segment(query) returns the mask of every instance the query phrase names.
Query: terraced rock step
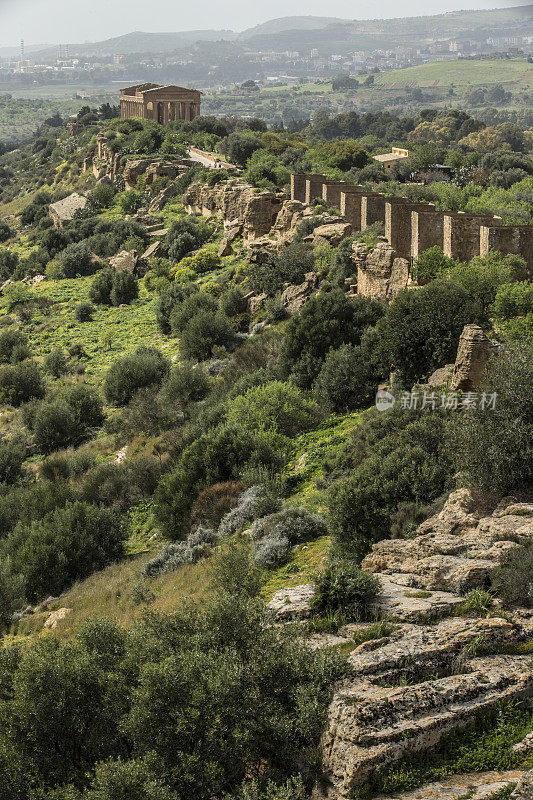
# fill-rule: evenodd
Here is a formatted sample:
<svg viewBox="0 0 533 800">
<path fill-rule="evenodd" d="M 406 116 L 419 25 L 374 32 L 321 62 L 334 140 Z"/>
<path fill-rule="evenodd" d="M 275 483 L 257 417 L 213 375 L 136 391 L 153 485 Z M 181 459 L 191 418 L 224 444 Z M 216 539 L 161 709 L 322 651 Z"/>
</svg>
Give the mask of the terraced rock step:
<svg viewBox="0 0 533 800">
<path fill-rule="evenodd" d="M 496 792 L 513 783 L 518 783 L 524 772 L 516 771 L 473 773 L 458 775 L 435 782 L 405 793 L 382 795 L 374 798 L 374 800 L 458 800 L 466 795 L 471 800 L 488 800 Z"/>
<path fill-rule="evenodd" d="M 392 640 L 372 652 L 356 651 L 349 658 L 354 674 L 339 685 L 329 708 L 327 728 L 322 740 L 322 754 L 326 780 L 315 792 L 315 797 L 346 798 L 367 781 L 373 770 L 399 760 L 406 754 L 425 750 L 437 745 L 443 737 L 466 726 L 479 711 L 491 711 L 499 702 L 509 699 L 522 699 L 533 695 L 533 671 L 530 657 L 503 655 L 474 658 L 476 649 L 482 643 L 496 648 L 516 641 L 519 634 L 517 627 L 502 619 L 473 620 L 452 618 L 432 627 L 409 626 L 400 639 Z"/>
<path fill-rule="evenodd" d="M 493 570 L 497 567 L 508 552 L 519 545 L 531 541 L 533 534 L 533 503 L 517 503 L 513 498 L 505 498 L 491 514 L 469 490 L 462 489 L 451 493 L 442 511 L 420 525 L 414 538 L 406 540 L 398 539 L 385 540 L 375 544 L 363 561 L 363 569 L 376 573 L 388 574 L 394 582 L 423 589 L 453 592 L 464 592 L 487 583 Z"/>
</svg>

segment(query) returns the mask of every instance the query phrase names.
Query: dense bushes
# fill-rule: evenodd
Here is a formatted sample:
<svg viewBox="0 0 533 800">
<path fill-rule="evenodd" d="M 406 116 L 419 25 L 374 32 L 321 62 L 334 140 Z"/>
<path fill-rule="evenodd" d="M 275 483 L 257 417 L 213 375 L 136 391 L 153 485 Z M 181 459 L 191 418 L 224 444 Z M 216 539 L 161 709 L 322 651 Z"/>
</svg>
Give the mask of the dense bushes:
<svg viewBox="0 0 533 800">
<path fill-rule="evenodd" d="M 20 331 L 13 328 L 3 331 L 0 335 L 0 363 L 17 363 L 24 360 L 30 356 L 27 337 Z"/>
<path fill-rule="evenodd" d="M 494 572 L 491 580 L 492 588 L 498 595 L 506 606 L 516 606 L 528 608 L 533 608 L 533 543 L 509 551 L 505 557 L 501 566 Z"/>
<path fill-rule="evenodd" d="M 191 508 L 199 492 L 205 487 L 221 481 L 236 480 L 248 466 L 280 467 L 285 455 L 267 434 L 227 425 L 218 427 L 200 436 L 185 449 L 176 470 L 162 480 L 155 494 L 155 514 L 167 537 L 171 539 L 181 539 L 188 533 Z"/>
<path fill-rule="evenodd" d="M 111 268 L 107 268 L 100 271 L 95 277 L 91 285 L 89 292 L 89 296 L 92 301 L 98 304 L 103 304 L 116 306 L 129 303 L 138 297 L 138 282 L 134 275 L 126 270 L 117 271 Z"/>
<path fill-rule="evenodd" d="M 158 349 L 151 347 L 139 347 L 131 354 L 116 360 L 107 372 L 104 383 L 104 392 L 108 402 L 118 406 L 125 405 L 139 389 L 150 386 L 160 385 L 169 372 L 170 366 L 168 361 Z"/>
<path fill-rule="evenodd" d="M 533 400 L 531 390 L 533 383 L 533 341 L 526 340 L 519 343 L 505 346 L 497 357 L 492 360 L 484 381 L 479 391 L 489 397 L 495 395 L 493 408 L 485 407 L 490 404 L 477 403 L 475 407 L 453 417 L 448 428 L 448 455 L 464 483 L 493 491 L 505 493 L 518 488 L 533 486 Z"/>
<path fill-rule="evenodd" d="M 203 800 L 224 795 L 246 800 L 302 800 L 301 782 L 295 779 L 277 791 L 272 780 L 282 784 L 301 769 L 308 775 L 334 682 L 345 674 L 345 659 L 333 650 L 310 651 L 293 632 L 270 627 L 257 601 L 223 593 L 200 609 L 190 606 L 171 616 L 153 614 L 127 632 L 108 621 L 93 621 L 82 628 L 72 642 L 47 638 L 23 648 L 8 644 L 2 658 L 5 698 L 5 722 L 0 733 L 0 795 L 18 800 L 30 796 L 32 785 L 42 785 L 48 797 L 75 800 L 109 800 L 120 797 L 144 800 L 178 800 L 189 797 Z M 261 776 L 250 777 L 248 765 L 262 764 Z"/>
<path fill-rule="evenodd" d="M 190 252 L 200 247 L 209 240 L 212 234 L 212 229 L 205 220 L 185 216 L 173 223 L 166 236 L 165 243 L 169 257 L 174 261 L 179 262 Z"/>
<path fill-rule="evenodd" d="M 99 265 L 97 260 L 95 260 L 88 245 L 85 243 L 81 242 L 69 244 L 58 258 L 59 266 L 62 277 L 67 278 L 74 278 L 78 276 L 82 276 L 89 275 L 96 271 Z"/>
<path fill-rule="evenodd" d="M 70 387 L 58 395 L 47 398 L 33 407 L 26 410 L 26 421 L 34 436 L 36 444 L 40 451 L 46 454 L 56 450 L 80 443 L 88 434 L 91 429 L 101 426 L 104 419 L 101 401 L 94 389 L 82 384 Z"/>
<path fill-rule="evenodd" d="M 307 399 L 299 389 L 281 381 L 271 381 L 258 386 L 249 388 L 245 393 L 236 397 L 230 401 L 226 416 L 228 424 L 242 426 L 251 430 L 264 430 L 279 433 L 285 436 L 292 437 L 305 430 L 315 427 L 321 417 L 318 405 L 313 400 Z"/>
<path fill-rule="evenodd" d="M 249 274 L 249 282 L 252 289 L 258 294 L 265 293 L 273 296 L 286 282 L 292 284 L 302 284 L 305 274 L 314 270 L 314 262 L 312 250 L 303 244 L 294 243 L 286 247 L 278 256 L 273 256 L 264 263 L 254 264 Z"/>
<path fill-rule="evenodd" d="M 0 484 L 16 484 L 23 475 L 22 466 L 27 457 L 28 453 L 27 445 L 23 437 L 19 435 L 15 435 L 8 438 L 2 438 L 0 441 Z"/>
<path fill-rule="evenodd" d="M 14 406 L 18 406 L 33 399 L 43 398 L 45 392 L 45 388 L 42 376 L 37 366 L 34 362 L 27 360 L 15 365 L 8 365 L 0 366 L 0 402 L 8 403 Z"/>
<path fill-rule="evenodd" d="M 334 412 L 344 412 L 358 408 L 367 403 L 371 395 L 375 393 L 375 389 L 380 376 L 374 367 L 364 347 L 347 344 L 337 349 L 331 349 L 327 354 L 323 365 L 313 386 L 314 391 Z"/>
<path fill-rule="evenodd" d="M 340 289 L 335 289 L 330 292 L 316 295 L 310 298 L 300 313 L 291 319 L 286 329 L 281 348 L 281 368 L 285 376 L 289 374 L 296 384 L 304 388 L 310 388 L 321 369 L 324 360 L 330 348 L 337 348 L 343 344 L 359 344 L 365 329 L 376 324 L 384 312 L 380 304 L 372 300 L 358 296 L 351 301 Z"/>
<path fill-rule="evenodd" d="M 185 359 L 191 359 L 201 361 L 209 359 L 212 355 L 214 346 L 226 346 L 232 341 L 233 332 L 229 322 L 222 312 L 199 311 L 195 316 L 191 318 L 182 332 L 180 343 L 180 352 Z"/>
<path fill-rule="evenodd" d="M 345 475 L 334 482 L 330 494 L 331 525 L 337 551 L 358 561 L 368 552 L 373 542 L 389 537 L 392 522 L 400 504 L 408 501 L 417 505 L 431 502 L 450 487 L 452 469 L 444 448 L 445 418 L 435 411 L 414 413 L 394 409 L 386 412 L 376 412 L 368 417 L 365 423 L 354 434 L 353 440 L 338 456 L 332 470 Z"/>
<path fill-rule="evenodd" d="M 461 332 L 466 324 L 482 322 L 482 312 L 463 287 L 448 281 L 435 281 L 417 291 L 404 290 L 399 293 L 389 307 L 386 315 L 378 324 L 378 331 L 391 368 L 397 370 L 399 379 L 408 389 L 418 380 L 428 376 L 436 369 L 454 361 Z"/>
<path fill-rule="evenodd" d="M 9 536 L 5 543 L 5 549 L 12 558 L 14 571 L 24 575 L 26 596 L 30 599 L 36 600 L 48 594 L 59 594 L 75 580 L 83 578 L 123 555 L 122 535 L 119 522 L 109 510 L 76 501 L 52 512 L 27 526 L 20 523 Z"/>
</svg>

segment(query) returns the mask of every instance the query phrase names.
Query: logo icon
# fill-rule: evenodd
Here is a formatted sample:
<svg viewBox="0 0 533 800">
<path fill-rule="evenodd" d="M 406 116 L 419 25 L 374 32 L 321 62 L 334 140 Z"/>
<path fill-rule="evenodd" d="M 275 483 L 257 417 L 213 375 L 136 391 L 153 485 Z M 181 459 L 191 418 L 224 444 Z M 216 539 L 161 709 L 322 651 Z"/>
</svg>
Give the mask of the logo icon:
<svg viewBox="0 0 533 800">
<path fill-rule="evenodd" d="M 378 390 L 376 394 L 375 404 L 378 411 L 386 411 L 390 409 L 394 406 L 395 402 L 395 398 L 393 394 L 384 390 Z"/>
</svg>

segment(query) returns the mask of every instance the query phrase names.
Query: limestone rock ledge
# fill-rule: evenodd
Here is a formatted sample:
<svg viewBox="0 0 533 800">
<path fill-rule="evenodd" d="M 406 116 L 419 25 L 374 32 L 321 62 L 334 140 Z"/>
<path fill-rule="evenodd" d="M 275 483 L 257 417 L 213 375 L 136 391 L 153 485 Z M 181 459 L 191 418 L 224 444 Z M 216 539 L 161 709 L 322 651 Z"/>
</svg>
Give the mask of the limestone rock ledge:
<svg viewBox="0 0 533 800">
<path fill-rule="evenodd" d="M 442 511 L 420 525 L 414 538 L 406 540 L 397 539 L 381 541 L 373 546 L 371 553 L 366 556 L 362 565 L 364 570 L 389 575 L 394 582 L 417 588 L 451 592 L 466 591 L 490 583 L 490 575 L 509 551 L 533 539 L 533 503 L 518 503 L 512 498 L 505 498 L 490 515 L 469 489 L 462 489 L 451 493 Z"/>
<path fill-rule="evenodd" d="M 411 626 L 402 637 L 371 651 L 354 652 L 349 659 L 353 674 L 339 684 L 329 708 L 327 725 L 321 744 L 325 780 L 315 789 L 314 797 L 340 800 L 352 795 L 355 789 L 364 784 L 374 769 L 396 762 L 405 754 L 428 749 L 438 744 L 444 736 L 464 728 L 478 712 L 493 710 L 501 700 L 520 699 L 533 695 L 533 671 L 530 657 L 523 656 L 497 655 L 474 657 L 477 642 L 495 648 L 514 643 L 521 636 L 517 626 L 498 618 L 479 620 L 457 618 L 444 621 L 432 627 Z"/>
</svg>

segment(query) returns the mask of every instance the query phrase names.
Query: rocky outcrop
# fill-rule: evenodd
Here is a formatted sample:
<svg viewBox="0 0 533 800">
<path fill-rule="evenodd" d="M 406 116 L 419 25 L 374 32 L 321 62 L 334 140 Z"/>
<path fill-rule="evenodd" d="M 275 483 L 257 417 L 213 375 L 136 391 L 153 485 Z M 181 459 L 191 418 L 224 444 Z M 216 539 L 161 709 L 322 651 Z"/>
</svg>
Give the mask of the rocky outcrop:
<svg viewBox="0 0 533 800">
<path fill-rule="evenodd" d="M 73 220 L 77 212 L 84 210 L 88 202 L 87 198 L 77 193 L 73 193 L 67 197 L 49 206 L 49 213 L 53 223 L 56 228 L 61 228 L 66 224 Z"/>
<path fill-rule="evenodd" d="M 428 784 L 411 791 L 383 795 L 373 798 L 373 800 L 495 800 L 497 793 L 509 786 L 516 785 L 523 775 L 523 770 L 510 770 L 503 772 L 494 772 L 470 773 L 445 777 L 434 783 Z"/>
<path fill-rule="evenodd" d="M 64 607 L 51 612 L 45 622 L 43 627 L 53 630 L 57 627 L 58 623 L 62 621 L 69 613 L 71 613 L 72 609 Z"/>
<path fill-rule="evenodd" d="M 482 380 L 486 365 L 493 351 L 493 347 L 480 327 L 474 324 L 470 324 L 465 326 L 461 334 L 451 384 L 451 391 L 473 391 L 478 388 Z"/>
<path fill-rule="evenodd" d="M 532 800 L 533 796 L 533 770 L 530 770 L 522 776 L 515 790 L 511 795 L 509 800 Z"/>
<path fill-rule="evenodd" d="M 128 159 L 124 167 L 123 176 L 126 190 L 134 189 L 140 176 L 144 174 L 150 162 L 146 159 Z"/>
<path fill-rule="evenodd" d="M 148 208 L 149 213 L 156 213 L 162 211 L 168 201 L 177 195 L 177 187 L 173 184 L 166 187 L 155 197 L 151 201 Z"/>
<path fill-rule="evenodd" d="M 268 604 L 268 608 L 274 612 L 277 620 L 298 619 L 305 619 L 309 617 L 311 613 L 311 606 L 312 600 L 315 594 L 315 588 L 313 584 L 306 584 L 298 586 L 279 590 L 273 595 L 272 599 Z"/>
<path fill-rule="evenodd" d="M 128 251 L 122 250 L 115 256 L 109 259 L 110 266 L 117 270 L 117 271 L 126 270 L 132 273 L 136 272 L 138 261 L 138 255 L 136 250 Z"/>
<path fill-rule="evenodd" d="M 298 313 L 317 287 L 318 283 L 318 277 L 316 273 L 310 272 L 305 275 L 304 283 L 297 285 L 290 285 L 285 288 L 281 295 L 280 299 L 281 303 L 288 313 L 293 314 Z"/>
<path fill-rule="evenodd" d="M 172 180 L 184 172 L 187 167 L 181 163 L 176 161 L 160 160 L 152 160 L 146 169 L 145 178 L 146 186 L 151 186 L 159 177 L 167 177 Z"/>
<path fill-rule="evenodd" d="M 216 216 L 228 221 L 233 221 L 234 225 L 241 227 L 243 238 L 252 241 L 269 233 L 275 223 L 285 197 L 285 193 L 276 193 L 257 189 L 243 182 L 232 180 L 222 182 L 213 187 L 200 184 L 192 184 L 183 196 L 183 202 L 187 211 L 191 213 L 200 213 L 208 217 Z"/>
<path fill-rule="evenodd" d="M 381 591 L 373 605 L 373 610 L 377 616 L 397 619 L 407 622 L 417 622 L 437 617 L 445 613 L 453 613 L 453 610 L 463 602 L 463 598 L 454 593 L 438 591 L 418 591 L 410 589 L 404 585 L 393 580 L 387 575 L 377 573 L 381 583 Z"/>
<path fill-rule="evenodd" d="M 373 249 L 360 242 L 354 243 L 352 259 L 357 269 L 357 293 L 366 297 L 382 301 L 389 301 L 394 298 L 399 291 L 407 286 L 409 282 L 409 262 L 403 258 L 397 258 L 395 250 L 385 241 L 380 241 Z"/>
<path fill-rule="evenodd" d="M 337 221 L 318 226 L 312 233 L 303 240 L 315 246 L 322 244 L 328 244 L 334 247 L 338 246 L 343 240 L 351 236 L 353 230 L 351 224 L 341 221 Z"/>
<path fill-rule="evenodd" d="M 443 737 L 468 725 L 478 713 L 493 711 L 502 700 L 529 698 L 533 693 L 533 670 L 527 656 L 494 655 L 475 657 L 476 643 L 483 642 L 489 649 L 505 648 L 519 640 L 520 630 L 504 619 L 493 618 L 483 620 L 451 619 L 429 627 L 409 626 L 400 638 L 393 639 L 372 650 L 356 650 L 349 658 L 351 673 L 337 688 L 329 709 L 327 728 L 322 738 L 321 749 L 325 779 L 315 793 L 315 797 L 346 798 L 366 782 L 373 770 L 399 761 L 406 753 L 426 750 L 438 744 Z"/>
<path fill-rule="evenodd" d="M 420 525 L 414 538 L 406 540 L 396 539 L 382 541 L 374 545 L 371 552 L 363 561 L 363 568 L 368 571 L 386 574 L 398 584 L 434 591 L 463 592 L 479 586 L 489 586 L 491 574 L 509 551 L 533 539 L 533 504 L 518 503 L 511 498 L 502 501 L 492 513 L 488 513 L 479 499 L 474 496 L 470 490 L 462 489 L 450 494 L 443 510 Z"/>
</svg>

